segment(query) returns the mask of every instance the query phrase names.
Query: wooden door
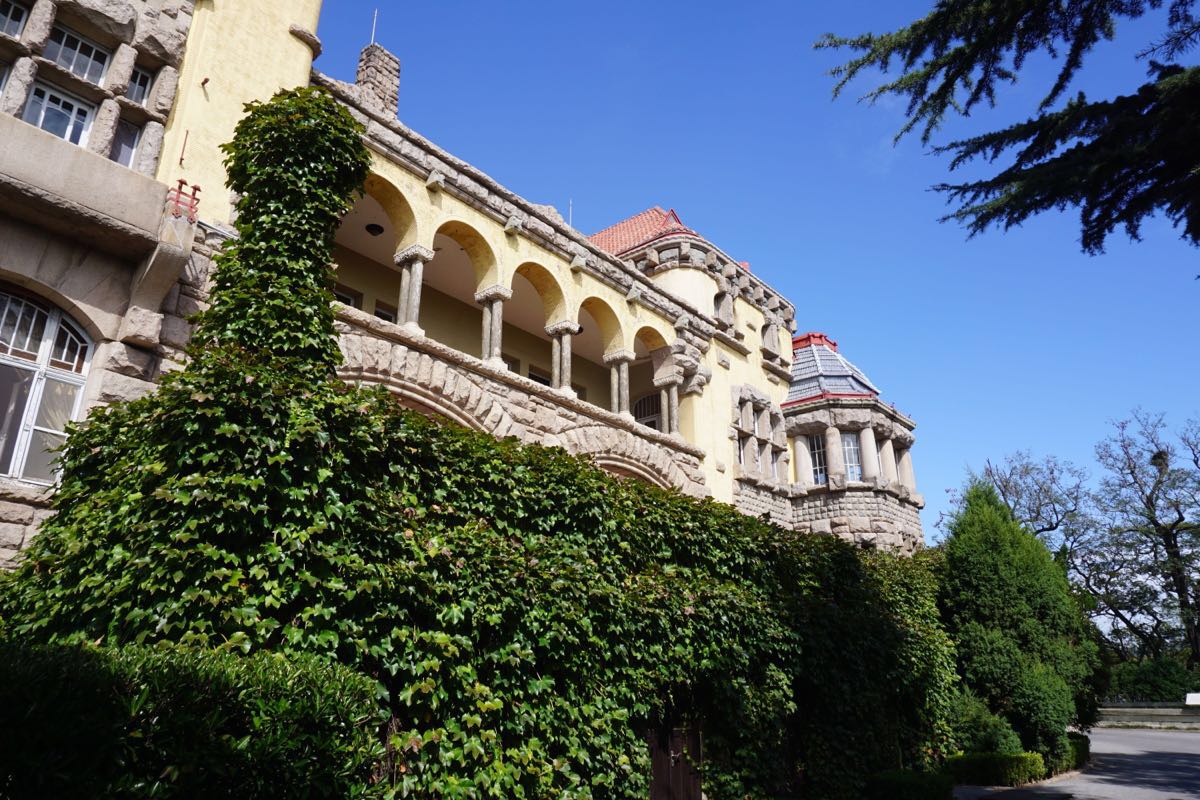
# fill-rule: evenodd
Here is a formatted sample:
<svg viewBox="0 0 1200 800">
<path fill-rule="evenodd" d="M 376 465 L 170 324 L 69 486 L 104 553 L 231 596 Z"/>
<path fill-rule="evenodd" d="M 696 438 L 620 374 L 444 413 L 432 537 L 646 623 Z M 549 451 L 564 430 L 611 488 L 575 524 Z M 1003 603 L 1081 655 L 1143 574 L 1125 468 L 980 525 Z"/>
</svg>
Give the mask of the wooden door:
<svg viewBox="0 0 1200 800">
<path fill-rule="evenodd" d="M 649 736 L 651 754 L 652 774 L 650 800 L 701 800 L 701 759 L 702 755 L 700 731 L 698 726 L 675 727 L 653 731 Z"/>
</svg>

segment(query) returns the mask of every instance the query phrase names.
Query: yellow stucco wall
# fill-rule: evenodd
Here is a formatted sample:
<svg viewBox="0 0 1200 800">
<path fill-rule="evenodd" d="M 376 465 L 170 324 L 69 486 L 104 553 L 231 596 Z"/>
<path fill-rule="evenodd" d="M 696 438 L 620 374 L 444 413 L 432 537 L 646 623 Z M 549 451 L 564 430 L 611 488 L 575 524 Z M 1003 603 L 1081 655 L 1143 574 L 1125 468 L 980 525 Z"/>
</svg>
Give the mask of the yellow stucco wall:
<svg viewBox="0 0 1200 800">
<path fill-rule="evenodd" d="M 201 215 L 204 220 L 223 224 L 229 221 L 229 196 L 219 146 L 231 139 L 236 122 L 242 117 L 245 102 L 269 99 L 278 89 L 308 86 L 312 63 L 311 49 L 288 31 L 291 24 L 315 32 L 322 0 L 197 0 L 182 66 L 176 104 L 168 120 L 157 178 L 170 185 L 180 178 L 201 187 Z"/>
<path fill-rule="evenodd" d="M 659 273 L 653 276 L 653 282 L 666 291 L 685 300 L 691 305 L 702 312 L 710 315 L 714 313 L 714 300 L 717 289 L 716 280 L 708 273 L 698 269 L 686 267 L 676 267 Z"/>
<path fill-rule="evenodd" d="M 168 123 L 158 179 L 171 184 L 179 177 L 202 187 L 201 216 L 206 222 L 225 223 L 229 221 L 229 199 L 219 146 L 230 139 L 247 101 L 267 99 L 280 88 L 308 85 L 312 62 L 311 51 L 288 30 L 293 25 L 315 32 L 321 0 L 198 0 L 182 69 L 178 99 Z M 502 224 L 449 193 L 429 190 L 422 178 L 375 152 L 367 191 L 387 211 L 397 235 L 397 251 L 416 244 L 432 250 L 438 232 L 454 239 L 466 249 L 476 270 L 476 291 L 498 284 L 511 288 L 518 269 L 536 288 L 548 310 L 546 322 L 577 321 L 584 302 L 590 304 L 607 353 L 634 349 L 639 332 L 647 328 L 668 345 L 676 339 L 674 323 L 583 272 L 572 272 L 566 261 L 523 236 L 505 234 Z M 763 313 L 741 298 L 734 307 L 747 355 L 714 341 L 702 360 L 713 376 L 703 395 L 680 397 L 680 430 L 685 439 L 705 452 L 705 479 L 716 499 L 732 501 L 736 454 L 728 435 L 735 387 L 750 383 L 778 403 L 786 397 L 786 384 L 769 382 L 759 349 Z M 480 355 L 481 312 L 473 297 L 451 298 L 427 286 L 423 294 L 420 321 L 428 336 L 472 355 Z M 376 301 L 396 306 L 399 292 L 398 272 L 340 247 L 334 252 L 339 281 L 363 293 L 363 309 L 373 313 Z M 658 285 L 706 314 L 711 311 L 717 283 L 702 270 L 674 269 L 653 278 Z M 530 366 L 550 373 L 549 342 L 505 323 L 503 353 L 521 361 L 520 373 L 527 376 Z M 609 402 L 609 368 L 574 355 L 572 383 L 584 390 L 588 401 L 606 409 Z M 649 390 L 649 377 L 635 372 L 631 381 L 632 397 Z M 786 334 L 781 335 L 781 352 L 787 352 Z"/>
</svg>

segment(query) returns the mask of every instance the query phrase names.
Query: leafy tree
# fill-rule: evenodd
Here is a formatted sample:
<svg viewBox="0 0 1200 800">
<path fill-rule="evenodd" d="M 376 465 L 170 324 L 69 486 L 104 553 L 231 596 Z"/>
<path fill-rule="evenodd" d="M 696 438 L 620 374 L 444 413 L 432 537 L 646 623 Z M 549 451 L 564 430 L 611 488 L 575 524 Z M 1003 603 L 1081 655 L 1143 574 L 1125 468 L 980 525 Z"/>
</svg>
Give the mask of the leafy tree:
<svg viewBox="0 0 1200 800">
<path fill-rule="evenodd" d="M 1039 461 L 1022 452 L 986 466 L 982 478 L 994 486 L 1015 516 L 1059 550 L 1073 580 L 1089 597 L 1109 648 L 1122 660 L 1161 660 L 1181 651 L 1193 669 L 1200 661 L 1196 627 L 1200 604 L 1200 423 L 1187 422 L 1174 438 L 1169 435 L 1162 416 L 1137 411 L 1114 425 L 1114 433 L 1097 446 L 1097 462 L 1102 471 L 1098 487 L 1091 486 L 1086 471 L 1052 456 Z"/>
<path fill-rule="evenodd" d="M 1131 419 L 1115 423 L 1115 432 L 1096 447 L 1097 460 L 1104 471 L 1094 502 L 1101 526 L 1077 547 L 1073 558 L 1075 573 L 1121 630 L 1138 641 L 1149 656 L 1160 657 L 1168 654 L 1163 646 L 1172 639 L 1181 641 L 1190 669 L 1200 667 L 1200 428 L 1192 421 L 1182 431 L 1177 444 L 1168 438 L 1162 416 L 1135 411 Z"/>
<path fill-rule="evenodd" d="M 1021 527 L 991 487 L 978 481 L 967 488 L 943 546 L 944 556 L 940 597 L 944 623 L 958 647 L 959 669 L 966 687 L 1012 724 L 1026 749 L 1042 753 L 1054 765 L 1070 753 L 1065 730 L 1070 723 L 1088 724 L 1094 711 L 1094 677 L 1099 665 L 1097 644 L 1062 570 L 1041 541 Z"/>
<path fill-rule="evenodd" d="M 869 102 L 891 94 L 907 101 L 907 119 L 896 138 L 920 127 L 922 143 L 928 143 L 950 114 L 968 115 L 982 104 L 994 105 L 1002 84 L 1015 83 L 1028 58 L 1044 53 L 1063 58 L 1056 77 L 1038 106 L 1036 115 L 1023 122 L 934 148 L 934 152 L 951 154 L 951 171 L 979 159 L 991 163 L 1010 153 L 1008 164 L 989 178 L 934 186 L 959 207 L 943 219 L 965 223 L 972 236 L 994 225 L 1007 229 L 1049 209 L 1080 208 L 1082 250 L 1092 254 L 1102 252 L 1107 238 L 1118 226 L 1137 241 L 1144 219 L 1162 212 L 1192 245 L 1200 244 L 1200 67 L 1175 63 L 1200 41 L 1200 19 L 1194 12 L 1195 0 L 1170 0 L 1166 34 L 1140 54 L 1148 60 L 1149 79 L 1132 94 L 1091 102 L 1081 93 L 1059 105 L 1090 51 L 1101 41 L 1112 38 L 1118 24 L 1169 4 L 1164 0 L 1100 0 L 1066 3 L 1049 0 L 938 0 L 928 15 L 895 32 L 844 37 L 827 34 L 816 46 L 855 50 L 858 55 L 834 70 L 836 95 L 859 76 L 899 65 L 899 75 L 867 92 Z"/>
</svg>

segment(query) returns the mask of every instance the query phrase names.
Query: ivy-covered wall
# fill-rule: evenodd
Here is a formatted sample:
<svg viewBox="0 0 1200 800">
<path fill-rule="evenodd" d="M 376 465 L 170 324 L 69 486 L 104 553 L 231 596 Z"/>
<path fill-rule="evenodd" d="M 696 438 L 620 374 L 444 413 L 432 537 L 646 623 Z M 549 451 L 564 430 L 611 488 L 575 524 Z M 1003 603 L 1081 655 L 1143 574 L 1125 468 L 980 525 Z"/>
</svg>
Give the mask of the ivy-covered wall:
<svg viewBox="0 0 1200 800">
<path fill-rule="evenodd" d="M 375 777 L 408 797 L 644 798 L 648 792 L 647 730 L 666 725 L 700 723 L 706 741 L 705 790 L 710 798 L 779 797 L 856 798 L 867 776 L 886 768 L 933 765 L 946 749 L 945 711 L 954 679 L 952 646 L 938 623 L 931 573 L 924 560 L 868 555 L 832 537 L 798 535 L 716 504 L 611 476 L 561 450 L 525 445 L 435 423 L 401 408 L 384 390 L 358 390 L 338 380 L 328 265 L 332 232 L 365 174 L 366 154 L 350 115 L 318 91 L 299 90 L 251 107 L 227 153 L 232 186 L 240 195 L 237 238 L 220 257 L 209 309 L 199 316 L 187 366 L 145 399 L 97 410 L 67 440 L 55 510 L 17 571 L 0 582 L 0 614 L 9 633 L 35 643 L 182 644 L 194 648 L 326 658 L 374 678 L 388 721 L 380 732 L 388 752 Z"/>
</svg>

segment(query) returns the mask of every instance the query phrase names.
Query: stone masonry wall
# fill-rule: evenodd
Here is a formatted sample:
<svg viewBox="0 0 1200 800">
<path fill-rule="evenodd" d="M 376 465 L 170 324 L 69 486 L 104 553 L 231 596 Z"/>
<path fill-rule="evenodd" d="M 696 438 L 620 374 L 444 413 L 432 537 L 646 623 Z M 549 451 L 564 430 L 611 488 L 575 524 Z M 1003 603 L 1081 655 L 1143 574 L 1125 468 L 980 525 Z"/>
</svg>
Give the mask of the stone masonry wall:
<svg viewBox="0 0 1200 800">
<path fill-rule="evenodd" d="M 915 506 L 884 490 L 852 487 L 841 491 L 813 491 L 794 499 L 793 527 L 802 532 L 833 534 L 860 545 L 906 553 L 911 553 L 922 546 L 923 538 L 918 510 Z"/>
<path fill-rule="evenodd" d="M 155 172 L 160 156 L 167 118 L 173 106 L 187 34 L 192 22 L 193 0 L 39 0 L 21 3 L 30 9 L 19 37 L 0 35 L 0 60 L 12 65 L 0 101 L 0 113 L 22 115 L 35 80 L 74 94 L 97 108 L 85 146 L 91 151 L 108 158 L 121 119 L 138 127 L 141 132 L 132 169 L 149 176 Z M 78 77 L 43 55 L 55 24 L 91 39 L 111 53 L 102 82 L 95 83 Z M 153 75 L 149 96 L 141 104 L 127 96 L 135 65 Z"/>
</svg>

